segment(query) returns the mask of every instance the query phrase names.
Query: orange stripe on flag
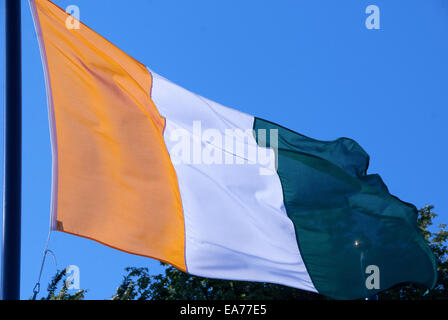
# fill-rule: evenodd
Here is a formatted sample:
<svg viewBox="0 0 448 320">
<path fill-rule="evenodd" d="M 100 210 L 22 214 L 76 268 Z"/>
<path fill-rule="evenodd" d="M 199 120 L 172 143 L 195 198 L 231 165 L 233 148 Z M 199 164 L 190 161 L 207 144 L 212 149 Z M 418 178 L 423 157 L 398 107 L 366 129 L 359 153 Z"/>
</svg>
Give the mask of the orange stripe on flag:
<svg viewBox="0 0 448 320">
<path fill-rule="evenodd" d="M 79 29 L 68 29 L 65 23 L 69 15 L 48 0 L 30 0 L 39 37 L 46 73 L 54 157 L 53 188 L 53 226 L 61 231 L 91 239 L 126 252 L 150 257 L 167 262 L 186 271 L 184 251 L 185 239 L 183 213 L 176 175 L 163 139 L 164 122 L 150 96 L 152 78 L 145 67 L 81 23 Z"/>
</svg>

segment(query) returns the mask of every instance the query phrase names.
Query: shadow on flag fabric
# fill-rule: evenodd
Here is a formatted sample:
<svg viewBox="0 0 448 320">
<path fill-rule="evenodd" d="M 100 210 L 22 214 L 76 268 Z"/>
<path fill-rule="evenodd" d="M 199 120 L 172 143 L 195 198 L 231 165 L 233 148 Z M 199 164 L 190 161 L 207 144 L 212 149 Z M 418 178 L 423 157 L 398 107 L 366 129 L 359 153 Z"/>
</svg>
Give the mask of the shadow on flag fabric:
<svg viewBox="0 0 448 320">
<path fill-rule="evenodd" d="M 44 64 L 53 152 L 52 229 L 91 239 L 117 249 L 166 262 L 188 273 L 204 277 L 276 283 L 319 293 L 336 299 L 354 299 L 368 297 L 400 283 L 414 283 L 431 288 L 435 285 L 437 276 L 435 259 L 418 228 L 416 208 L 391 195 L 379 176 L 366 174 L 370 157 L 355 141 L 345 138 L 332 141 L 317 141 L 275 124 L 228 108 L 183 89 L 150 70 L 81 23 L 78 30 L 66 27 L 67 13 L 48 0 L 30 0 Z"/>
</svg>

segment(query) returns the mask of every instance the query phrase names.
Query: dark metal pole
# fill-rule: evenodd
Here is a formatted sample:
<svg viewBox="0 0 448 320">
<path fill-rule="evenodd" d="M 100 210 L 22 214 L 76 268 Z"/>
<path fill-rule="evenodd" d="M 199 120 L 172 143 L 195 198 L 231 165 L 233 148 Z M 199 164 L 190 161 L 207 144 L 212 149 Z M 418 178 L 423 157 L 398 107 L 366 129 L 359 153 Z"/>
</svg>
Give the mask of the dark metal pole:
<svg viewBox="0 0 448 320">
<path fill-rule="evenodd" d="M 1 297 L 5 300 L 20 300 L 20 264 L 21 242 L 21 130 L 21 26 L 21 0 L 5 0 L 5 70 L 6 74 L 5 83 L 5 118 L 4 124 L 5 128 L 4 135 L 4 192 L 2 253 L 1 280 Z"/>
</svg>

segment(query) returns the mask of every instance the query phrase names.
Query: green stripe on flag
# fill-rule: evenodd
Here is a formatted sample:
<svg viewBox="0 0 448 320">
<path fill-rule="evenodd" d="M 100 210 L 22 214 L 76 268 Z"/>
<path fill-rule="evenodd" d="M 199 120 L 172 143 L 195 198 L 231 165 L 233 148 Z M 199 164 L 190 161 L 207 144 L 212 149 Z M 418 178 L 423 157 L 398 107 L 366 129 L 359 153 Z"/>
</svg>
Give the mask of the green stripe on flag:
<svg viewBox="0 0 448 320">
<path fill-rule="evenodd" d="M 256 118 L 254 124 L 255 136 L 260 146 L 271 147 L 269 130 L 278 129 L 277 171 L 281 181 L 287 214 L 294 224 L 298 243 L 301 254 L 314 285 L 320 293 L 338 299 L 353 299 L 371 296 L 400 283 L 415 283 L 432 288 L 436 282 L 437 275 L 435 259 L 417 226 L 417 210 L 413 205 L 403 202 L 391 195 L 379 175 L 366 175 L 370 156 L 354 141 L 346 138 L 338 139 L 334 141 L 320 141 L 309 138 L 267 121 Z M 366 287 L 366 281 L 369 276 L 365 271 L 369 265 L 377 266 L 379 270 L 379 289 Z M 266 129 L 268 134 L 259 134 L 259 129 Z"/>
</svg>

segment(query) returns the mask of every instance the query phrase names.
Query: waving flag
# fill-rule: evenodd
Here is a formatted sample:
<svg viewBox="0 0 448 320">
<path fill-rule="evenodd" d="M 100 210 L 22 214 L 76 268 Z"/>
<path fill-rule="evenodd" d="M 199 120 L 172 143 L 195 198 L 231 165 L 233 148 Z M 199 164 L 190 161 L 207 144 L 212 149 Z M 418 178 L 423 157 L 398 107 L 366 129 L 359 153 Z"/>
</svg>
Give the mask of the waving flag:
<svg viewBox="0 0 448 320">
<path fill-rule="evenodd" d="M 45 70 L 53 151 L 52 227 L 57 230 L 91 239 L 120 250 L 165 261 L 186 272 L 205 277 L 278 283 L 343 299 L 367 297 L 400 283 L 412 282 L 432 288 L 436 280 L 435 260 L 417 226 L 417 212 L 415 207 L 391 195 L 379 176 L 366 174 L 369 157 L 355 141 L 344 138 L 329 142 L 315 140 L 275 124 L 223 106 L 183 89 L 155 73 L 82 24 L 76 29 L 66 28 L 67 14 L 48 0 L 30 0 Z M 375 283 L 368 282 L 371 272 L 377 272 Z"/>
</svg>

